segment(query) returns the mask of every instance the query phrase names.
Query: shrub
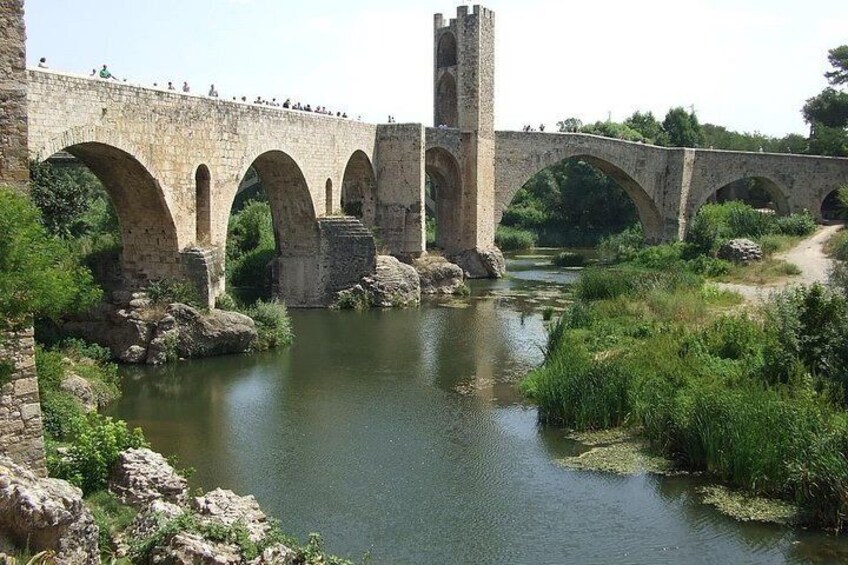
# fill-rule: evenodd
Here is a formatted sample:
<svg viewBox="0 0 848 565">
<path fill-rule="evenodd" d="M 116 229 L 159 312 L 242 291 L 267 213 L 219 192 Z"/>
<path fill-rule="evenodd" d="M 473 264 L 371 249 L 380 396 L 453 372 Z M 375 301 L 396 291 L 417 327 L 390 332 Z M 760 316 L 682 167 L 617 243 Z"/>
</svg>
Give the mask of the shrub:
<svg viewBox="0 0 848 565">
<path fill-rule="evenodd" d="M 118 551 L 113 541 L 114 534 L 125 531 L 132 522 L 137 513 L 135 509 L 129 506 L 121 504 L 113 494 L 107 491 L 98 491 L 85 498 L 85 504 L 90 509 L 95 522 L 98 527 L 99 533 L 98 544 L 101 554 L 106 562 Z"/>
<path fill-rule="evenodd" d="M 73 438 L 72 442 L 65 452 L 49 454 L 47 463 L 51 476 L 64 479 L 79 487 L 87 494 L 104 489 L 111 469 L 117 461 L 119 454 L 127 449 L 145 447 L 146 443 L 140 429 L 129 430 L 125 422 L 115 420 L 92 412 L 85 418 L 85 423 Z"/>
<path fill-rule="evenodd" d="M 206 306 L 202 302 L 197 288 L 192 282 L 174 279 L 161 279 L 149 283 L 145 290 L 148 296 L 154 303 L 166 305 L 173 303 L 179 303 L 189 305 L 198 308 L 203 308 Z"/>
<path fill-rule="evenodd" d="M 793 214 L 777 218 L 776 222 L 778 230 L 781 234 L 793 236 L 806 236 L 812 234 L 816 229 L 817 225 L 812 215 L 806 212 Z"/>
<path fill-rule="evenodd" d="M 535 233 L 528 230 L 500 225 L 497 229 L 495 239 L 496 245 L 501 249 L 507 251 L 532 249 L 536 244 L 538 237 Z"/>
<path fill-rule="evenodd" d="M 253 306 L 246 310 L 246 314 L 253 318 L 256 323 L 258 338 L 256 349 L 262 351 L 291 344 L 293 337 L 290 318 L 284 303 L 276 301 L 265 301 L 259 300 Z"/>
<path fill-rule="evenodd" d="M 227 293 L 223 293 L 216 298 L 216 302 L 215 307 L 218 309 L 228 311 L 239 311 L 238 304 L 236 300 L 231 294 Z"/>
<path fill-rule="evenodd" d="M 848 230 L 840 229 L 826 244 L 825 249 L 830 256 L 839 261 L 848 261 Z"/>
<path fill-rule="evenodd" d="M 560 252 L 552 261 L 553 265 L 560 267 L 583 267 L 586 263 L 586 257 L 580 253 L 570 252 Z"/>
<path fill-rule="evenodd" d="M 275 244 L 272 214 L 269 202 L 261 201 L 250 201 L 241 210 L 231 216 L 228 227 L 227 259 L 233 259 L 243 254 L 259 248 L 273 248 Z"/>
<path fill-rule="evenodd" d="M 233 287 L 254 288 L 271 288 L 271 279 L 269 265 L 276 257 L 276 250 L 274 246 L 258 248 L 248 251 L 236 259 L 232 260 L 229 264 L 229 280 Z"/>
<path fill-rule="evenodd" d="M 601 240 L 598 246 L 599 255 L 604 262 L 613 263 L 627 261 L 633 258 L 639 250 L 645 247 L 644 233 L 641 224 L 637 223 L 623 231 L 606 237 Z"/>
</svg>

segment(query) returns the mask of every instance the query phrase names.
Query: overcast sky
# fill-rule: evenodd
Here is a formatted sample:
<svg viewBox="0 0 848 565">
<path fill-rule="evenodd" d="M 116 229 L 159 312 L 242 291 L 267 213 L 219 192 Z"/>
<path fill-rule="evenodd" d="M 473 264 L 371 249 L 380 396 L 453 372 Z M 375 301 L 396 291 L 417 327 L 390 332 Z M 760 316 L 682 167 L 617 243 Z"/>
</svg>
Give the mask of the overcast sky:
<svg viewBox="0 0 848 565">
<path fill-rule="evenodd" d="M 498 129 L 520 129 L 524 123 L 554 123 L 572 115 L 586 122 L 605 119 L 622 120 L 636 110 L 652 110 L 660 119 L 671 105 L 693 106 L 701 121 L 773 135 L 807 132 L 799 111 L 805 100 L 825 87 L 826 50 L 848 42 L 848 1 L 844 0 L 542 0 L 491 0 L 484 5 L 496 11 L 496 121 Z M 53 69 L 84 73 L 106 62 L 116 75 L 143 84 L 188 81 L 195 91 L 206 91 L 213 81 L 223 96 L 286 97 L 342 110 L 370 121 L 384 121 L 390 112 L 400 121 L 432 123 L 432 15 L 438 11 L 454 17 L 457 4 L 443 0 L 360 0 L 355 2 L 327 0 L 26 0 L 29 64 L 34 65 L 44 55 Z"/>
</svg>

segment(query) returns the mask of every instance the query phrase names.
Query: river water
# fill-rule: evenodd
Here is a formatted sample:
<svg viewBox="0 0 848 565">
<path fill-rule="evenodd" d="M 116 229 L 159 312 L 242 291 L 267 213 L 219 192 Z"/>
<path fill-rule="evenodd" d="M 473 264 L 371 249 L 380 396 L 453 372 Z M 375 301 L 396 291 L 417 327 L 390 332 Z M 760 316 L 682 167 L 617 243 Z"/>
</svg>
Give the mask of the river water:
<svg viewBox="0 0 848 565">
<path fill-rule="evenodd" d="M 182 466 L 196 468 L 191 485 L 208 489 L 218 486 L 255 495 L 265 511 L 281 520 L 284 530 L 304 539 L 309 532 L 321 532 L 330 551 L 358 560 L 367 555 L 376 564 L 732 563 L 841 563 L 848 559 L 848 544 L 839 538 L 769 525 L 736 522 L 699 503 L 694 490 L 698 480 L 686 477 L 622 476 L 565 469 L 556 461 L 580 449 L 560 431 L 538 427 L 535 408 L 524 403 L 516 390 L 516 380 L 541 361 L 545 332 L 541 309 L 562 307 L 561 284 L 572 279 L 575 273 L 542 266 L 543 258 L 511 258 L 509 279 L 475 282 L 471 299 L 426 302 L 420 309 L 362 312 L 292 311 L 296 343 L 286 351 L 186 362 L 162 369 L 125 369 L 125 394 L 111 413 L 143 428 L 154 449 L 177 457 Z"/>
</svg>

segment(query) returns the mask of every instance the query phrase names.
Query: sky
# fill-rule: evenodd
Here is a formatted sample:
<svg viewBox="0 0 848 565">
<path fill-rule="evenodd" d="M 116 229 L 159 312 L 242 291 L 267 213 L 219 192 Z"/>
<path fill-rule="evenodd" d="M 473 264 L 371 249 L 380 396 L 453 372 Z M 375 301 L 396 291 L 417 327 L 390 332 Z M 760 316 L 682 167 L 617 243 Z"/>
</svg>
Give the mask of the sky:
<svg viewBox="0 0 848 565">
<path fill-rule="evenodd" d="M 586 123 L 610 118 L 620 122 L 637 110 L 654 112 L 660 120 L 671 106 L 693 107 L 701 122 L 719 124 L 734 130 L 779 135 L 808 132 L 799 110 L 806 100 L 826 87 L 827 50 L 848 42 L 848 1 L 844 0 L 538 0 L 491 0 L 483 4 L 496 12 L 496 128 L 519 129 L 526 123 L 554 128 L 557 121 L 574 116 Z M 444 0 L 361 0 L 354 2 L 327 0 L 26 0 L 27 58 L 32 67 L 44 56 L 52 69 L 85 74 L 105 63 L 118 76 L 143 85 L 189 82 L 194 92 L 205 92 L 213 82 L 223 97 L 241 96 L 300 100 L 380 123 L 391 113 L 398 122 L 432 122 L 433 13 L 455 17 L 457 3 Z"/>
</svg>

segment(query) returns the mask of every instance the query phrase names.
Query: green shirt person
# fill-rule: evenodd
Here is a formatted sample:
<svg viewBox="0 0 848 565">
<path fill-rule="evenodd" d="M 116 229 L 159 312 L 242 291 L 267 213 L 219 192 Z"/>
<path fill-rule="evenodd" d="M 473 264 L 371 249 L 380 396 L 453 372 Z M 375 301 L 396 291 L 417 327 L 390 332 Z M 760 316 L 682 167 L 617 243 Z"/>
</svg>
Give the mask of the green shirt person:
<svg viewBox="0 0 848 565">
<path fill-rule="evenodd" d="M 99 77 L 102 79 L 110 79 L 119 80 L 108 70 L 107 65 L 104 64 L 102 68 L 99 72 Z"/>
</svg>

